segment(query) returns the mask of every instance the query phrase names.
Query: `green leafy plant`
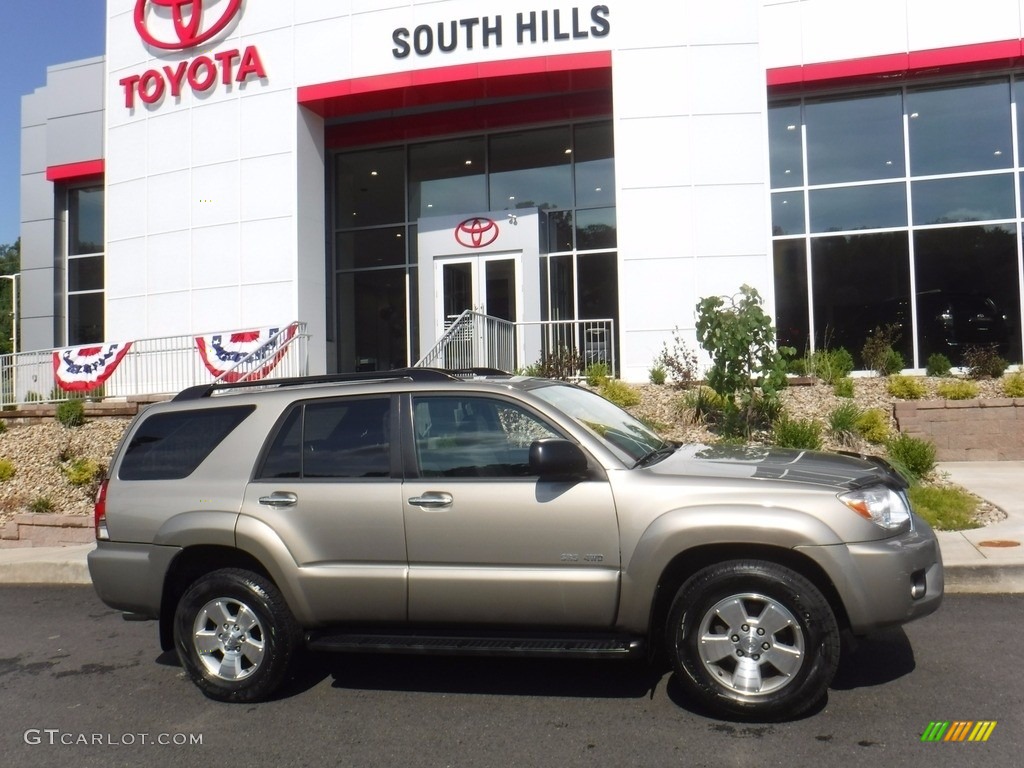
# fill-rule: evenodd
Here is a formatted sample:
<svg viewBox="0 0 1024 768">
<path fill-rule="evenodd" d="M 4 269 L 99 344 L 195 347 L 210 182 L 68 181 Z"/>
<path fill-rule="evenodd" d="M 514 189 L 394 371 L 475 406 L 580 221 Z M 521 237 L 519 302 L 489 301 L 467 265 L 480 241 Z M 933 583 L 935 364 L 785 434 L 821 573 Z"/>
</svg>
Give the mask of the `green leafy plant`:
<svg viewBox="0 0 1024 768">
<path fill-rule="evenodd" d="M 66 477 L 71 484 L 75 486 L 85 486 L 91 484 L 101 476 L 103 471 L 102 467 L 96 460 L 85 457 L 81 457 L 74 460 L 67 466 L 63 470 Z"/>
<path fill-rule="evenodd" d="M 1000 356 L 994 346 L 970 346 L 965 349 L 964 356 L 964 364 L 967 369 L 967 376 L 972 379 L 995 378 L 1000 378 L 1008 366 L 1008 362 Z"/>
<path fill-rule="evenodd" d="M 1010 375 L 1005 378 L 1002 383 L 1004 394 L 1009 397 L 1018 398 L 1024 398 L 1024 372 L 1018 372 Z"/>
<path fill-rule="evenodd" d="M 708 384 L 724 399 L 726 423 L 732 423 L 746 434 L 758 425 L 760 408 L 757 403 L 758 396 L 767 401 L 777 400 L 779 391 L 786 383 L 784 354 L 793 354 L 792 348 L 775 349 L 775 333 L 771 319 L 762 309 L 762 300 L 756 289 L 744 284 L 735 297 L 706 297 L 697 304 L 696 334 L 701 347 L 711 355 L 712 365 L 707 377 Z"/>
<path fill-rule="evenodd" d="M 953 365 L 947 356 L 939 353 L 934 353 L 929 356 L 926 365 L 926 372 L 929 377 L 943 377 L 948 376 Z"/>
<path fill-rule="evenodd" d="M 938 530 L 956 531 L 981 527 L 974 519 L 977 503 L 976 499 L 963 491 L 953 488 L 942 488 L 924 485 L 918 485 L 910 488 L 908 493 L 915 511 L 920 515 L 934 528 Z"/>
<path fill-rule="evenodd" d="M 910 400 L 919 400 L 927 394 L 927 389 L 923 383 L 918 379 L 914 377 L 902 375 L 894 375 L 886 383 L 886 387 L 888 394 L 899 399 Z"/>
<path fill-rule="evenodd" d="M 81 426 L 84 422 L 84 407 L 83 402 L 79 399 L 73 399 L 64 401 L 58 404 L 55 411 L 55 419 L 64 426 L 70 428 Z"/>
<path fill-rule="evenodd" d="M 610 374 L 608 365 L 603 362 L 596 362 L 589 365 L 584 372 L 584 376 L 588 385 L 595 388 L 599 387 L 608 379 Z"/>
<path fill-rule="evenodd" d="M 836 381 L 833 386 L 833 392 L 837 397 L 848 398 L 854 398 L 854 383 L 853 379 L 846 377 Z"/>
<path fill-rule="evenodd" d="M 864 410 L 857 419 L 856 426 L 857 433 L 867 441 L 878 444 L 882 444 L 888 439 L 890 432 L 888 418 L 882 410 L 877 408 Z"/>
<path fill-rule="evenodd" d="M 899 329 L 894 325 L 889 325 L 882 327 L 876 327 L 866 340 L 861 352 L 864 363 L 867 368 L 875 371 L 883 377 L 899 371 L 904 367 L 904 362 L 901 354 L 895 350 L 894 346 L 900 338 Z"/>
<path fill-rule="evenodd" d="M 934 470 L 936 462 L 936 447 L 930 442 L 903 433 L 885 443 L 889 460 L 912 482 L 918 482 Z"/>
<path fill-rule="evenodd" d="M 828 421 L 828 432 L 830 436 L 842 445 L 853 445 L 858 434 L 858 421 L 862 413 L 861 409 L 853 402 L 847 402 L 839 405 L 830 411 Z"/>
<path fill-rule="evenodd" d="M 40 514 L 53 512 L 55 508 L 53 503 L 47 496 L 38 496 L 28 503 L 28 507 L 31 512 Z"/>
<path fill-rule="evenodd" d="M 561 346 L 544 354 L 538 362 L 529 367 L 533 375 L 544 378 L 563 380 L 574 379 L 583 368 L 582 357 L 577 349 L 565 346 Z"/>
<path fill-rule="evenodd" d="M 637 405 L 642 401 L 637 390 L 627 383 L 617 379 L 606 379 L 603 384 L 599 387 L 599 392 L 602 396 L 621 407 L 629 407 Z"/>
<path fill-rule="evenodd" d="M 655 369 L 661 368 L 674 385 L 681 387 L 689 387 L 699 380 L 699 373 L 698 360 L 696 352 L 690 349 L 680 335 L 678 328 L 673 331 L 671 348 L 667 343 L 663 343 L 663 349 L 655 359 L 654 364 Z"/>
<path fill-rule="evenodd" d="M 13 463 L 8 459 L 4 458 L 0 458 L 0 482 L 5 482 L 11 479 L 16 474 L 16 469 Z"/>
<path fill-rule="evenodd" d="M 649 379 L 651 383 L 660 386 L 665 384 L 667 379 L 667 373 L 665 367 L 659 364 L 657 364 L 651 368 L 649 372 Z"/>
<path fill-rule="evenodd" d="M 936 393 L 938 397 L 948 400 L 966 400 L 975 398 L 978 394 L 978 387 L 974 382 L 957 379 L 941 380 L 936 387 Z"/>
<path fill-rule="evenodd" d="M 8 427 L 7 428 L 7 423 L 6 419 L 0 419 L 0 434 L 2 434 L 6 432 Z"/>
<path fill-rule="evenodd" d="M 855 364 L 852 356 L 844 347 L 833 349 L 826 349 L 816 350 L 812 355 L 810 361 L 810 372 L 828 384 L 832 384 L 848 376 L 854 370 Z"/>
<path fill-rule="evenodd" d="M 820 450 L 822 446 L 822 428 L 819 422 L 813 419 L 806 419 L 792 418 L 783 413 L 773 424 L 772 433 L 772 443 L 782 447 L 807 450 Z"/>
<path fill-rule="evenodd" d="M 701 386 L 686 393 L 681 402 L 683 411 L 688 411 L 692 413 L 691 420 L 694 424 L 711 424 L 720 423 L 725 409 L 724 398 L 707 386 Z"/>
</svg>

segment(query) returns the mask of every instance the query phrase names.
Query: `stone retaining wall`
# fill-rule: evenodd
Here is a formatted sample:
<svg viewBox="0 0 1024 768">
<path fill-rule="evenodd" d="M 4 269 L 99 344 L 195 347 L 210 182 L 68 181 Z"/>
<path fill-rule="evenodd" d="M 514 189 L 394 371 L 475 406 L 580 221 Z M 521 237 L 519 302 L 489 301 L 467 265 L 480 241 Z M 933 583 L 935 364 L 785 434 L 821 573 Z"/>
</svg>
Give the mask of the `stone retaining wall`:
<svg viewBox="0 0 1024 768">
<path fill-rule="evenodd" d="M 92 516 L 78 515 L 26 513 L 16 515 L 0 529 L 0 548 L 17 547 L 51 547 L 92 543 L 95 539 Z"/>
<path fill-rule="evenodd" d="M 894 407 L 894 417 L 901 432 L 912 436 L 931 441 L 936 447 L 936 458 L 940 461 L 961 461 L 1024 460 L 1024 398 L 1000 398 L 996 399 L 966 400 L 906 401 L 897 402 Z"/>
</svg>

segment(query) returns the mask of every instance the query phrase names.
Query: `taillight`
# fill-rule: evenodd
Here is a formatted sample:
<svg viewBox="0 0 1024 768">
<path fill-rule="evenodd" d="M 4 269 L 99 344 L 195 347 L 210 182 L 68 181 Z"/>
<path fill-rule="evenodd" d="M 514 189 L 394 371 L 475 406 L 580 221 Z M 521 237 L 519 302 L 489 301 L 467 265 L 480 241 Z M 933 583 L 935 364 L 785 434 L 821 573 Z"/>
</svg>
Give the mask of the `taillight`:
<svg viewBox="0 0 1024 768">
<path fill-rule="evenodd" d="M 106 499 L 108 480 L 104 479 L 100 485 L 97 494 L 94 507 L 94 521 L 95 535 L 97 540 L 109 540 L 109 534 L 107 529 L 106 516 Z"/>
</svg>

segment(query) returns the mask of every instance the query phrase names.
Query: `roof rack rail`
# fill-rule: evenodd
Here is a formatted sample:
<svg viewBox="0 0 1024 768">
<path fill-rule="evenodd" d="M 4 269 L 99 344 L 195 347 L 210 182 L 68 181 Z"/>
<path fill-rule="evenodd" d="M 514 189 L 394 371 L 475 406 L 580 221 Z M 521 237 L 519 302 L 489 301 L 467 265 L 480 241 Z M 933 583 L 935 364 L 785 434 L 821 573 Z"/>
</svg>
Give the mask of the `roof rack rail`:
<svg viewBox="0 0 1024 768">
<path fill-rule="evenodd" d="M 276 388 L 316 384 L 343 383 L 400 379 L 428 382 L 451 381 L 461 377 L 472 376 L 510 376 L 507 372 L 491 368 L 470 368 L 450 370 L 422 367 L 408 367 L 394 370 L 319 375 L 254 381 L 226 382 L 218 382 L 193 386 L 183 390 L 174 397 L 172 401 L 188 401 L 209 397 L 215 392 L 235 389 L 258 388 Z"/>
</svg>

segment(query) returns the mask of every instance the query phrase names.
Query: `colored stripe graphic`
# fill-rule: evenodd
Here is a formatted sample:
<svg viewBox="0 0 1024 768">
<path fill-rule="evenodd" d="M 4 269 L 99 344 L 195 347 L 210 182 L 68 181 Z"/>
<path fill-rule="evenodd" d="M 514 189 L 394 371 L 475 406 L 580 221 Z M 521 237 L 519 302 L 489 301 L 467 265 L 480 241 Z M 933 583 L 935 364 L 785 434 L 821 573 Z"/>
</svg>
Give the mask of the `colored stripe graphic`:
<svg viewBox="0 0 1024 768">
<path fill-rule="evenodd" d="M 921 742 L 961 742 L 968 741 L 981 742 L 988 741 L 998 721 L 931 721 L 921 735 Z"/>
</svg>

